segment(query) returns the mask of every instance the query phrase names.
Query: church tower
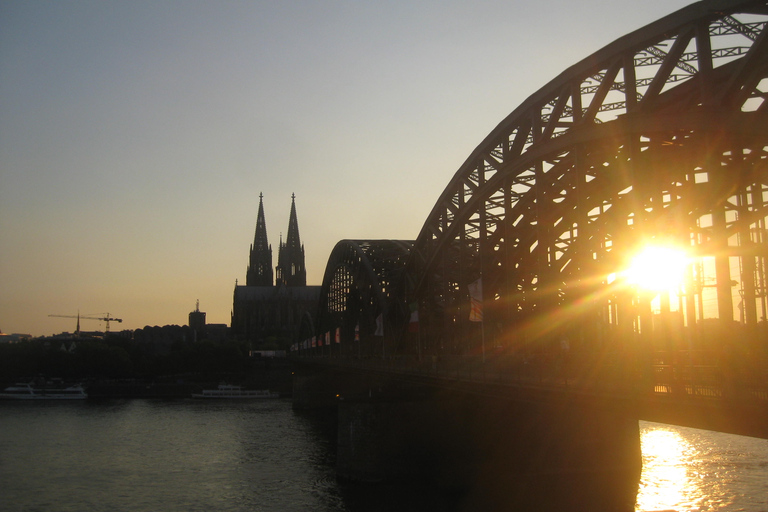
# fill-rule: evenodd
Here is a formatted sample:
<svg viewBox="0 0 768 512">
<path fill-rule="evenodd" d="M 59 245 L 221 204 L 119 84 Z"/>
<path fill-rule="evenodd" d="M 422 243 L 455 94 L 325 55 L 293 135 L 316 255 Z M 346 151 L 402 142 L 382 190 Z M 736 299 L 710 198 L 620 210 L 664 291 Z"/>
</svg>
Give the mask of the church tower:
<svg viewBox="0 0 768 512">
<path fill-rule="evenodd" d="M 263 193 L 259 194 L 259 204 L 257 220 L 253 245 L 251 245 L 249 263 L 246 276 L 246 286 L 273 286 L 272 251 L 271 247 L 268 243 L 264 212 L 263 207 Z"/>
<path fill-rule="evenodd" d="M 305 252 L 300 240 L 295 204 L 295 195 L 293 193 L 287 235 L 284 242 L 281 235 L 277 266 L 272 268 L 272 250 L 268 243 L 263 204 L 263 195 L 259 194 L 259 205 L 255 237 L 251 250 L 245 285 L 235 282 L 230 333 L 233 338 L 249 342 L 253 348 L 265 350 L 288 350 L 308 329 L 302 320 L 314 316 L 318 306 L 321 286 L 306 286 Z"/>
<path fill-rule="evenodd" d="M 276 285 L 284 284 L 289 287 L 300 286 L 306 286 L 306 278 L 305 257 L 304 248 L 300 241 L 298 225 L 295 206 L 295 194 L 292 194 L 292 202 L 287 235 L 285 244 L 280 240 L 278 256 L 278 264 L 276 268 Z"/>
</svg>

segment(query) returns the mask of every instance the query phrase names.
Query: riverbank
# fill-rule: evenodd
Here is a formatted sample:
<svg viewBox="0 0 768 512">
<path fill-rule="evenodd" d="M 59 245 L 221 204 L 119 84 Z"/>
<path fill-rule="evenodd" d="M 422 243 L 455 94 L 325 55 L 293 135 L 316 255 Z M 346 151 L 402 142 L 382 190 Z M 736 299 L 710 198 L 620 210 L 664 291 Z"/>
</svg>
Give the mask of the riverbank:
<svg viewBox="0 0 768 512">
<path fill-rule="evenodd" d="M 241 373 L 191 373 L 171 376 L 165 375 L 140 378 L 87 378 L 74 380 L 85 387 L 89 399 L 132 398 L 150 398 L 167 399 L 186 398 L 205 389 L 215 389 L 220 383 L 236 384 L 248 389 L 266 389 L 277 392 L 282 396 L 289 397 L 292 393 L 292 368 L 288 360 L 265 360 L 254 363 L 250 371 Z M 9 382 L 2 385 L 1 389 L 14 383 Z M 35 379 L 45 378 L 38 375 Z"/>
</svg>

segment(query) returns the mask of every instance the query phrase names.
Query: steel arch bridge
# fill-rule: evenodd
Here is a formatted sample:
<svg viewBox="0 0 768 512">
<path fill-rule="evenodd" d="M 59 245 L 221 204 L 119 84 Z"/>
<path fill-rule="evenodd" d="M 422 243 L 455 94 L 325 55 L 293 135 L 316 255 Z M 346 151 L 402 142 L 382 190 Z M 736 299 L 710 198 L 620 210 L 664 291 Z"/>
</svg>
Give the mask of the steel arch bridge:
<svg viewBox="0 0 768 512">
<path fill-rule="evenodd" d="M 333 248 L 325 273 L 321 290 L 314 337 L 302 341 L 302 349 L 314 349 L 321 354 L 330 353 L 362 356 L 380 355 L 385 347 L 383 336 L 377 334 L 384 331 L 384 321 L 396 322 L 396 309 L 390 309 L 390 305 L 399 303 L 398 284 L 402 283 L 407 261 L 413 242 L 397 240 L 342 240 Z"/>
<path fill-rule="evenodd" d="M 320 354 L 457 354 L 558 345 L 567 337 L 571 343 L 624 343 L 633 338 L 688 341 L 708 323 L 724 329 L 742 328 L 761 333 L 768 318 L 768 102 L 768 1 L 713 0 L 695 3 L 619 39 L 561 73 L 510 113 L 477 147 L 448 182 L 415 241 L 341 241 L 332 252 L 324 278 L 314 337 L 297 345 Z M 683 281 L 671 291 L 649 293 L 623 279 L 632 257 L 646 245 L 677 247 L 688 255 Z M 471 321 L 471 283 L 482 283 L 482 322 Z M 409 332 L 409 319 L 417 318 L 418 332 Z M 380 314 L 385 335 L 375 337 Z"/>
</svg>

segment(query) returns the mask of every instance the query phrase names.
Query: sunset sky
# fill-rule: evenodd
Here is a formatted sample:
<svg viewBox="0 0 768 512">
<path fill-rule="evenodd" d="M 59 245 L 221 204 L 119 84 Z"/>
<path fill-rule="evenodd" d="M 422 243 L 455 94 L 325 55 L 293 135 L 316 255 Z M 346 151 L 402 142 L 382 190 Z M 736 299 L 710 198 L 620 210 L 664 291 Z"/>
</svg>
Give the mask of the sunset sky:
<svg viewBox="0 0 768 512">
<path fill-rule="evenodd" d="M 621 36 L 691 3 L 678 0 L 425 1 L 415 0 L 197 1 L 193 0 L 71 1 L 0 0 L 0 331 L 43 335 L 74 330 L 74 321 L 47 315 L 109 315 L 125 320 L 110 329 L 137 329 L 146 325 L 185 324 L 198 299 L 209 323 L 229 323 L 235 279 L 244 284 L 260 194 L 264 194 L 266 223 L 276 265 L 278 243 L 287 230 L 291 196 L 295 192 L 300 234 L 307 255 L 308 283 L 320 285 L 329 253 L 339 239 L 414 239 L 441 191 L 469 154 L 507 114 L 561 71 Z M 83 330 L 104 330 L 103 322 L 83 321 Z"/>
</svg>

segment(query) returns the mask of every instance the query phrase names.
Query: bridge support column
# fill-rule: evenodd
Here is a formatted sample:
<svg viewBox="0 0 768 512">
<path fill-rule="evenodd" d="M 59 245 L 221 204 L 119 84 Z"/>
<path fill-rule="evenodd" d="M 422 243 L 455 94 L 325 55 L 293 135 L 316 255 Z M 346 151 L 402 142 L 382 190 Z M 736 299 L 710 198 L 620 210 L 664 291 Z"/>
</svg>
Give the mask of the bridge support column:
<svg viewBox="0 0 768 512">
<path fill-rule="evenodd" d="M 336 409 L 339 395 L 343 391 L 347 392 L 350 388 L 350 377 L 327 370 L 309 371 L 296 368 L 293 377 L 293 408 L 301 410 L 324 409 Z"/>
<path fill-rule="evenodd" d="M 533 505 L 560 500 L 568 507 L 613 510 L 633 510 L 641 468 L 641 457 L 638 422 L 632 415 L 614 412 L 608 413 L 586 404 L 537 405 L 515 402 L 508 399 L 471 396 L 452 398 L 436 396 L 427 399 L 409 400 L 343 400 L 339 402 L 337 471 L 340 477 L 354 480 L 400 482 L 431 484 L 461 492 L 468 510 L 494 510 L 523 502 Z"/>
</svg>

